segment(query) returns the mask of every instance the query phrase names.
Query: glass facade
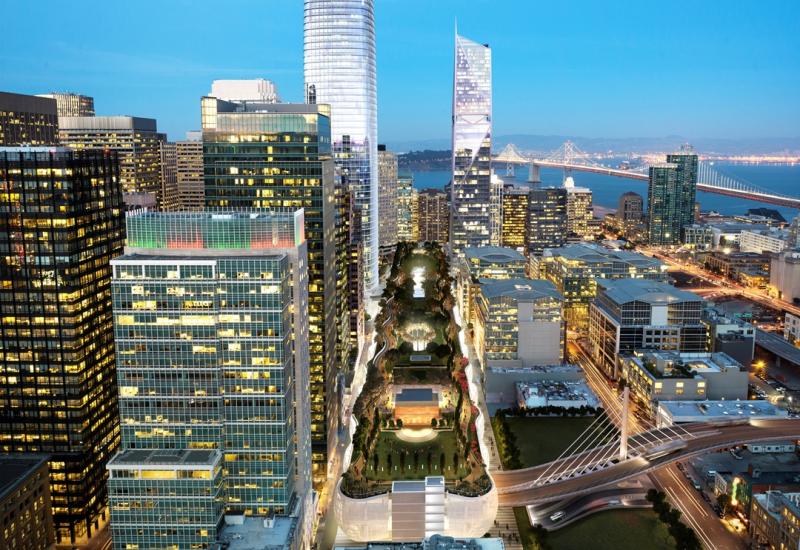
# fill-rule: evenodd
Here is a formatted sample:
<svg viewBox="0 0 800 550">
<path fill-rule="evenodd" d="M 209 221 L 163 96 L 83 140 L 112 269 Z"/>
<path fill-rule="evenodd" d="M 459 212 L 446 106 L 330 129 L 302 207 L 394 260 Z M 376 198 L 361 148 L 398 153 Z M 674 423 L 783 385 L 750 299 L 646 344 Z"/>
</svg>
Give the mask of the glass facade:
<svg viewBox="0 0 800 550">
<path fill-rule="evenodd" d="M 419 199 L 417 190 L 413 186 L 413 177 L 398 177 L 397 202 L 397 237 L 398 241 L 408 241 L 417 242 L 419 239 Z"/>
<path fill-rule="evenodd" d="M 487 45 L 477 43 L 456 34 L 453 100 L 452 152 L 451 217 L 450 239 L 454 251 L 460 253 L 468 246 L 485 246 L 491 244 L 492 236 L 491 134 L 492 118 L 491 51 Z"/>
<path fill-rule="evenodd" d="M 446 192 L 438 189 L 424 189 L 418 193 L 418 241 L 436 241 L 442 243 L 448 242 L 449 236 L 449 207 L 448 196 Z"/>
<path fill-rule="evenodd" d="M 53 145 L 58 143 L 58 118 L 56 101 L 52 99 L 28 95 L 0 92 L 0 146 L 27 145 Z"/>
<path fill-rule="evenodd" d="M 529 197 L 528 245 L 528 254 L 533 255 L 541 255 L 545 248 L 558 247 L 566 243 L 567 225 L 567 192 L 565 188 L 551 187 L 547 188 L 532 188 Z"/>
<path fill-rule="evenodd" d="M 680 240 L 681 203 L 679 186 L 677 180 L 676 164 L 661 164 L 655 166 L 651 166 L 649 172 L 648 199 L 648 242 L 652 245 L 665 245 L 678 244 Z"/>
<path fill-rule="evenodd" d="M 342 220 L 334 185 L 334 165 L 331 153 L 330 119 L 326 105 L 278 104 L 244 101 L 222 101 L 212 97 L 202 99 L 203 154 L 205 187 L 205 202 L 208 207 L 243 208 L 303 208 L 308 252 L 310 346 L 311 358 L 311 395 L 315 480 L 325 480 L 328 458 L 336 443 L 341 398 L 337 391 L 337 380 L 350 353 L 349 318 L 350 307 L 339 284 L 345 264 L 346 234 L 340 224 Z"/>
<path fill-rule="evenodd" d="M 373 0 L 304 0 L 304 76 L 308 103 L 330 104 L 331 110 L 333 151 L 342 185 L 353 192 L 356 215 L 360 217 L 358 238 L 363 244 L 363 271 L 365 292 L 369 292 L 378 282 L 379 210 L 378 187 L 376 50 Z"/>
<path fill-rule="evenodd" d="M 379 158 L 379 231 L 381 247 L 391 247 L 397 244 L 397 198 L 398 162 L 396 153 L 385 150 L 385 146 L 380 145 L 378 154 Z"/>
<path fill-rule="evenodd" d="M 512 248 L 521 252 L 526 252 L 529 200 L 529 189 L 506 186 L 503 192 L 502 203 L 501 246 Z"/>
<path fill-rule="evenodd" d="M 123 449 L 217 450 L 222 454 L 223 494 L 227 510 L 255 515 L 286 514 L 306 505 L 310 475 L 310 420 L 308 376 L 307 257 L 302 210 L 281 212 L 240 210 L 197 213 L 141 213 L 128 216 L 129 238 L 125 255 L 114 260 L 113 300 Z M 112 511 L 112 524 L 125 517 Z M 178 530 L 168 536 L 180 537 Z"/>
<path fill-rule="evenodd" d="M 678 193 L 680 204 L 679 213 L 678 230 L 680 236 L 685 226 L 695 223 L 696 190 L 698 175 L 698 155 L 694 154 L 690 146 L 687 145 L 682 148 L 680 152 L 668 154 L 666 161 L 676 166 L 676 179 L 678 187 Z"/>
<path fill-rule="evenodd" d="M 105 513 L 106 490 L 105 465 L 119 444 L 119 435 L 111 301 L 111 259 L 122 253 L 124 241 L 123 210 L 117 158 L 113 152 L 73 152 L 65 148 L 0 148 L 0 266 L 0 452 L 37 452 L 49 454 L 53 514 L 59 541 L 72 541 L 94 532 L 98 518 Z"/>
</svg>

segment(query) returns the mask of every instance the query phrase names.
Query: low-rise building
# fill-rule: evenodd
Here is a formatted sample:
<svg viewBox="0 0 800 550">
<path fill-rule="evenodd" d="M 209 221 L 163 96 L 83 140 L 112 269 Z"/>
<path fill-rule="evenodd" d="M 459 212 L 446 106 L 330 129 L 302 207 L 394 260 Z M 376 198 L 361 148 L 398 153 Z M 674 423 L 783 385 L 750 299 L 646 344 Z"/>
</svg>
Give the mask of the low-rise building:
<svg viewBox="0 0 800 550">
<path fill-rule="evenodd" d="M 713 249 L 714 245 L 714 232 L 710 226 L 703 224 L 693 224 L 684 226 L 682 237 L 684 245 L 698 251 L 707 251 Z"/>
<path fill-rule="evenodd" d="M 800 493 L 783 493 L 779 491 L 769 490 L 765 492 L 753 495 L 750 516 L 749 535 L 756 548 L 782 549 L 800 548 Z"/>
<path fill-rule="evenodd" d="M 482 247 L 466 247 L 464 251 L 473 279 L 508 279 L 525 277 L 526 259 L 524 255 L 511 248 L 488 246 Z"/>
<path fill-rule="evenodd" d="M 0 520 L 2 527 L 0 531 L 0 548 L 12 550 L 44 550 L 54 548 L 55 535 L 50 495 L 47 455 L 11 454 L 0 456 Z"/>
<path fill-rule="evenodd" d="M 568 381 L 545 380 L 536 382 L 517 382 L 516 386 L 517 394 L 517 403 L 519 407 L 527 408 L 548 407 L 579 408 L 583 406 L 596 407 L 599 403 L 597 398 L 592 391 L 584 381 Z"/>
<path fill-rule="evenodd" d="M 800 302 L 800 250 L 787 250 L 771 258 L 770 277 L 770 286 L 773 287 L 778 297 L 788 302 L 793 303 Z"/>
<path fill-rule="evenodd" d="M 752 252 L 761 254 L 766 253 L 778 253 L 787 248 L 789 236 L 787 230 L 772 227 L 762 230 L 756 230 L 750 229 L 741 232 L 739 238 L 739 248 L 741 252 Z"/>
<path fill-rule="evenodd" d="M 737 418 L 748 418 L 752 420 L 784 418 L 788 416 L 788 412 L 765 400 L 733 401 L 729 400 L 707 401 L 676 400 L 674 401 L 661 401 L 658 406 L 655 420 L 657 427 L 664 427 L 676 424 L 702 422 L 711 422 Z"/>
<path fill-rule="evenodd" d="M 713 248 L 720 248 L 730 247 L 739 245 L 740 236 L 742 231 L 747 231 L 752 230 L 757 231 L 766 230 L 770 227 L 767 224 L 745 223 L 737 221 L 722 221 L 707 224 L 713 234 Z"/>
<path fill-rule="evenodd" d="M 726 314 L 718 309 L 709 307 L 703 311 L 702 322 L 707 326 L 707 337 L 706 352 L 721 352 L 726 353 L 744 366 L 749 366 L 753 360 L 755 348 L 755 327 L 750 323 Z"/>
<path fill-rule="evenodd" d="M 664 351 L 657 352 L 640 352 L 622 358 L 622 376 L 630 390 L 633 398 L 652 415 L 656 414 L 659 402 L 677 400 L 727 400 L 746 399 L 748 388 L 748 371 L 725 353 L 679 353 Z"/>
<path fill-rule="evenodd" d="M 761 271 L 765 273 L 769 273 L 770 265 L 770 259 L 768 255 L 752 252 L 733 252 L 715 251 L 706 256 L 705 261 L 706 268 L 712 271 L 732 279 L 736 279 L 741 271 L 749 273 Z"/>
<path fill-rule="evenodd" d="M 224 523 L 219 533 L 217 545 L 212 546 L 212 550 L 262 550 L 266 549 L 295 550 L 300 548 L 298 533 L 298 518 L 282 516 L 256 517 L 239 514 L 225 514 Z"/>
<path fill-rule="evenodd" d="M 570 328 L 585 328 L 587 324 L 589 302 L 596 296 L 597 280 L 605 279 L 638 278 L 666 282 L 668 276 L 666 267 L 660 260 L 631 251 L 617 250 L 589 243 L 579 243 L 556 248 L 545 249 L 538 261 L 538 277 L 552 282 L 565 298 L 565 318 Z"/>
<path fill-rule="evenodd" d="M 794 453 L 797 448 L 796 442 L 792 440 L 788 440 L 784 441 L 763 442 L 749 443 L 746 446 L 749 451 L 754 454 L 777 453 Z"/>
<path fill-rule="evenodd" d="M 621 279 L 598 282 L 598 294 L 591 304 L 589 312 L 589 338 L 591 357 L 612 378 L 618 377 L 619 355 L 632 354 L 637 350 L 659 350 L 692 353 L 704 352 L 706 345 L 706 328 L 700 320 L 705 303 L 703 299 L 692 293 L 678 289 L 666 283 L 642 279 Z"/>
<path fill-rule="evenodd" d="M 564 341 L 564 325 L 562 315 L 563 298 L 551 282 L 536 279 L 515 278 L 498 280 L 481 279 L 479 291 L 476 295 L 474 344 L 478 355 L 486 366 L 522 367 L 560 363 L 563 359 Z"/>
<path fill-rule="evenodd" d="M 740 511 L 746 516 L 752 516 L 752 507 L 755 501 L 754 496 L 772 490 L 776 490 L 784 492 L 796 491 L 800 485 L 800 464 L 790 464 L 780 465 L 775 469 L 763 470 L 750 464 L 745 472 L 716 472 L 714 482 L 716 494 L 728 494 L 731 498 L 730 503 L 733 509 Z"/>
<path fill-rule="evenodd" d="M 498 408 L 512 407 L 517 404 L 517 383 L 524 383 L 534 385 L 546 381 L 565 382 L 569 383 L 585 381 L 585 373 L 578 364 L 560 364 L 524 367 L 486 367 L 485 386 L 484 384 L 487 405 L 491 414 Z"/>
<path fill-rule="evenodd" d="M 784 326 L 784 338 L 794 345 L 800 345 L 800 317 L 787 312 L 785 315 Z"/>
</svg>

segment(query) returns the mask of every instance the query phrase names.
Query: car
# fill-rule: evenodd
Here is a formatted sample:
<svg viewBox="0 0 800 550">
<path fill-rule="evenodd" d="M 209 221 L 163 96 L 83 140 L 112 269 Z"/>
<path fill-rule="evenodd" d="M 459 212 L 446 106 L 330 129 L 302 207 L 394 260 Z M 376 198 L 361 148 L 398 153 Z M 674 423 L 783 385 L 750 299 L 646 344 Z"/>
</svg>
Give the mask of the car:
<svg viewBox="0 0 800 550">
<path fill-rule="evenodd" d="M 565 516 L 566 515 L 564 511 L 558 511 L 556 512 L 550 516 L 550 520 L 554 522 L 556 522 L 562 520 Z"/>
<path fill-rule="evenodd" d="M 610 505 L 620 505 L 621 503 L 622 502 L 618 499 L 610 499 L 607 504 Z"/>
<path fill-rule="evenodd" d="M 693 481 L 693 485 L 696 490 L 698 491 L 702 491 L 702 487 L 699 482 Z"/>
</svg>

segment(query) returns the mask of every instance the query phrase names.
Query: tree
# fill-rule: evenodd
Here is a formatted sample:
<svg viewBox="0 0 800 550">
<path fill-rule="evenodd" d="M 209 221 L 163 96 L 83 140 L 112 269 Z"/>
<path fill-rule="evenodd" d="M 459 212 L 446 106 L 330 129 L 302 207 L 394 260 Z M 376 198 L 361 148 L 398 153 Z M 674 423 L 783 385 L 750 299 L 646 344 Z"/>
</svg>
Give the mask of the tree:
<svg viewBox="0 0 800 550">
<path fill-rule="evenodd" d="M 436 418 L 432 418 L 431 421 L 431 427 L 435 429 L 437 426 L 437 422 Z"/>
<path fill-rule="evenodd" d="M 405 449 L 401 449 L 400 454 L 400 462 L 401 470 L 405 470 L 406 457 L 406 453 Z"/>
<path fill-rule="evenodd" d="M 724 493 L 717 496 L 717 502 L 723 515 L 724 515 L 730 512 L 731 504 L 731 499 L 730 495 Z"/>
<path fill-rule="evenodd" d="M 377 473 L 379 464 L 379 456 L 377 452 L 373 452 L 373 471 Z"/>
<path fill-rule="evenodd" d="M 453 465 L 454 471 L 457 471 L 459 467 L 459 456 L 458 452 L 454 452 L 453 455 Z"/>
<path fill-rule="evenodd" d="M 391 475 L 392 465 L 393 467 L 392 460 L 392 452 L 388 452 L 387 455 L 387 463 L 389 472 Z"/>
<path fill-rule="evenodd" d="M 418 470 L 419 464 L 419 450 L 415 451 L 413 456 L 414 466 L 414 470 Z"/>
<path fill-rule="evenodd" d="M 440 455 L 440 459 L 439 463 L 440 467 L 440 472 L 443 473 L 445 469 L 445 460 L 446 462 L 445 453 L 441 451 Z"/>
<path fill-rule="evenodd" d="M 402 419 L 398 418 L 396 421 L 397 428 L 402 429 L 403 425 L 403 423 Z"/>
</svg>

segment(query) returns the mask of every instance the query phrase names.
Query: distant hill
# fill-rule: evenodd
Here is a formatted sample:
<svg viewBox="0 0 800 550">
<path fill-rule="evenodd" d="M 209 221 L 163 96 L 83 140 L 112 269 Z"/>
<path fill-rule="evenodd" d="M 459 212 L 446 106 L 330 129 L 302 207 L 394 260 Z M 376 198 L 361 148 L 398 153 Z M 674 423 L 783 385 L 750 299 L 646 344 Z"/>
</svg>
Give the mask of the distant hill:
<svg viewBox="0 0 800 550">
<path fill-rule="evenodd" d="M 513 143 L 522 150 L 546 153 L 555 150 L 566 140 L 574 141 L 578 147 L 587 152 L 596 153 L 611 151 L 622 153 L 634 152 L 639 153 L 671 151 L 686 143 L 691 143 L 697 151 L 706 154 L 734 155 L 741 154 L 800 154 L 800 137 L 727 139 L 723 138 L 691 138 L 683 136 L 614 138 L 590 138 L 578 136 L 514 134 L 494 136 L 493 150 L 498 152 L 509 143 Z M 388 149 L 399 152 L 439 152 L 448 151 L 451 145 L 450 139 L 428 139 L 430 140 L 387 142 Z"/>
<path fill-rule="evenodd" d="M 427 150 L 412 151 L 398 155 L 398 167 L 401 172 L 449 170 L 451 167 L 451 150 Z"/>
</svg>

